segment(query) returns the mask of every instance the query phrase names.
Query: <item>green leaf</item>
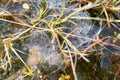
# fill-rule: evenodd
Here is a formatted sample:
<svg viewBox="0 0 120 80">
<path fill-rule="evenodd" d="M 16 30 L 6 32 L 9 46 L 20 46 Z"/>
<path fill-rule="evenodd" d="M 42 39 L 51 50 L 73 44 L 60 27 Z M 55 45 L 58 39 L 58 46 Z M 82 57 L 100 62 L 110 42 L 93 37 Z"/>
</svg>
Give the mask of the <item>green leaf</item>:
<svg viewBox="0 0 120 80">
<path fill-rule="evenodd" d="M 120 39 L 120 34 L 119 35 L 118 33 L 117 38 Z"/>
<path fill-rule="evenodd" d="M 117 32 L 114 31 L 114 35 L 117 36 Z"/>
</svg>

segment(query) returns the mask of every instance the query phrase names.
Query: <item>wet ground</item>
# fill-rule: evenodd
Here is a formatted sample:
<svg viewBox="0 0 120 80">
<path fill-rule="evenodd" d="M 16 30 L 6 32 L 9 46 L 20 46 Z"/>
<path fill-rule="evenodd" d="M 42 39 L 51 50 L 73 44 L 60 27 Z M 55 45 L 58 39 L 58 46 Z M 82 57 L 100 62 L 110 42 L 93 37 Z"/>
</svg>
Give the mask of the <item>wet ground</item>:
<svg viewBox="0 0 120 80">
<path fill-rule="evenodd" d="M 75 77 L 73 69 L 74 68 L 76 69 L 76 73 L 78 80 L 119 80 L 120 78 L 120 55 L 119 57 L 120 51 L 120 22 L 114 22 L 109 25 L 107 21 L 100 21 L 84 19 L 74 18 L 70 18 L 69 20 L 61 22 L 60 21 L 72 13 L 74 13 L 77 8 L 80 7 L 78 0 L 71 2 L 68 0 L 66 0 L 63 2 L 60 0 L 47 0 L 47 2 L 39 0 L 12 0 L 6 1 L 0 0 L 0 76 L 1 80 L 7 79 L 6 80 L 19 79 L 23 78 L 25 80 L 63 80 L 74 80 Z M 101 10 L 89 9 L 90 10 L 85 10 L 77 13 L 73 15 L 73 17 L 77 16 L 78 17 L 94 17 L 105 18 L 105 16 L 100 14 Z M 113 13 L 109 13 L 113 19 L 120 19 L 120 11 Z M 81 57 L 79 51 L 87 55 L 87 59 L 91 62 L 85 62 L 88 61 Z M 84 6 L 88 4 L 84 1 L 81 5 Z M 73 62 L 76 67 L 71 66 Z M 33 71 L 31 76 L 29 70 Z M 24 71 L 24 67 L 25 68 L 29 69 Z M 22 5 L 26 4 L 25 7 Z M 65 7 L 65 10 L 62 9 Z M 12 44 L 13 50 L 11 47 Z"/>
</svg>

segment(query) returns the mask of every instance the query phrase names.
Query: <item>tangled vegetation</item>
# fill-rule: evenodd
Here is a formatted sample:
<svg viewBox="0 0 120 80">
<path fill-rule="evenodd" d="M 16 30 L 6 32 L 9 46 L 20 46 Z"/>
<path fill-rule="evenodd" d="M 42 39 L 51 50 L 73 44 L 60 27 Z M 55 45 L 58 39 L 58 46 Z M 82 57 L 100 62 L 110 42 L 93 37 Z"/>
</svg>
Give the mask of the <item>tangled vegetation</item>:
<svg viewBox="0 0 120 80">
<path fill-rule="evenodd" d="M 0 0 L 0 76 L 0 80 L 40 80 L 120 80 L 120 0 Z"/>
</svg>

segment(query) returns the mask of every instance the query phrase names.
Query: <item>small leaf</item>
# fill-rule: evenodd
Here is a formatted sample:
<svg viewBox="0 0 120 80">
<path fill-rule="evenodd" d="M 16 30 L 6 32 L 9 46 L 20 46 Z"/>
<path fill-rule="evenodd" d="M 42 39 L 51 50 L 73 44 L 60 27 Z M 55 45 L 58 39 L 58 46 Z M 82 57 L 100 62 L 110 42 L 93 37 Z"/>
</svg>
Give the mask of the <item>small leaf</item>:
<svg viewBox="0 0 120 80">
<path fill-rule="evenodd" d="M 25 69 L 24 70 L 23 68 L 22 73 L 27 75 L 29 76 L 32 76 L 32 74 L 28 71 Z M 32 71 L 32 70 L 31 69 L 31 71 Z"/>
<path fill-rule="evenodd" d="M 64 80 L 61 78 L 61 77 L 57 79 L 59 80 Z"/>
<path fill-rule="evenodd" d="M 114 32 L 115 37 L 117 34 L 117 32 Z"/>
<path fill-rule="evenodd" d="M 60 75 L 62 76 L 57 79 L 59 80 L 65 80 L 65 75 L 63 74 Z"/>
<path fill-rule="evenodd" d="M 117 42 L 117 40 L 119 39 L 115 38 L 113 39 L 113 43 Z"/>
<path fill-rule="evenodd" d="M 27 10 L 31 8 L 30 7 L 27 3 L 25 3 L 21 6 L 23 6 L 23 8 Z"/>
<path fill-rule="evenodd" d="M 117 38 L 120 39 L 120 34 L 119 35 L 118 33 Z"/>
<path fill-rule="evenodd" d="M 11 0 L 14 2 L 12 3 L 20 2 L 22 0 Z"/>
<path fill-rule="evenodd" d="M 65 75 L 65 79 L 67 80 L 70 80 L 70 75 Z"/>
</svg>

